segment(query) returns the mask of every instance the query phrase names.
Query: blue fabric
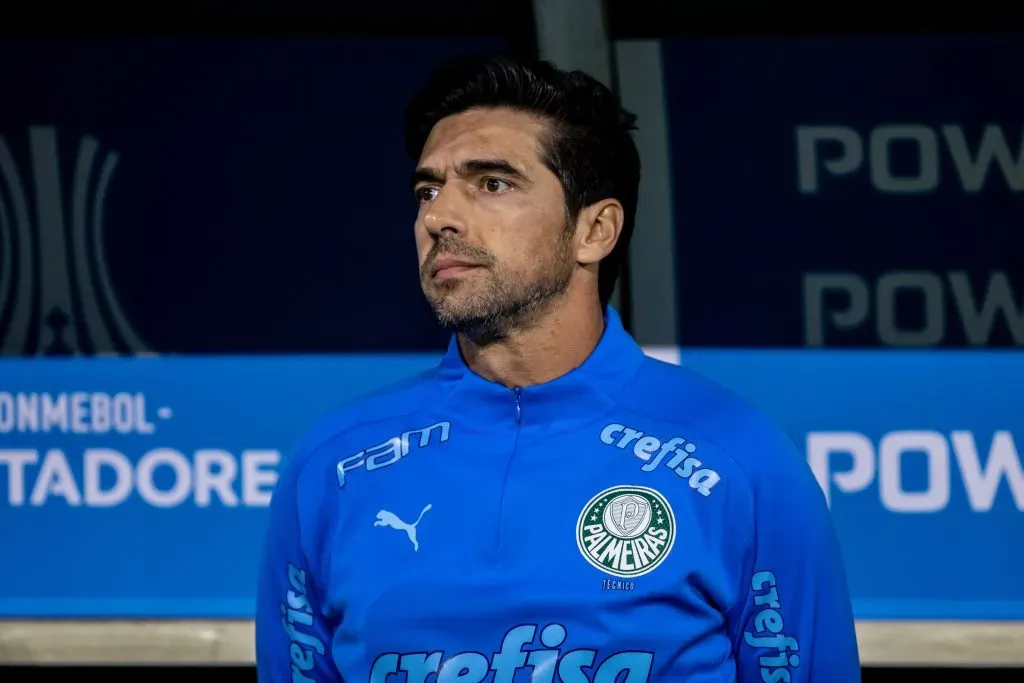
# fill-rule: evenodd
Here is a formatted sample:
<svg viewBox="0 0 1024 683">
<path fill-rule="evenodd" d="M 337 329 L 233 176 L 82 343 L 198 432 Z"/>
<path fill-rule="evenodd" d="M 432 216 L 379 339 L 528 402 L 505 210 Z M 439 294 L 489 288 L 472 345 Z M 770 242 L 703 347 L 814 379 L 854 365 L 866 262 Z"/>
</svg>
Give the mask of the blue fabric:
<svg viewBox="0 0 1024 683">
<path fill-rule="evenodd" d="M 256 644 L 259 681 L 555 682 L 740 681 L 848 683 L 861 678 L 846 578 L 824 496 L 792 442 L 773 425 L 730 392 L 686 369 L 647 358 L 609 308 L 602 340 L 583 366 L 549 383 L 511 391 L 468 370 L 454 341 L 437 368 L 343 407 L 311 428 L 285 463 L 274 494 L 258 589 Z"/>
</svg>

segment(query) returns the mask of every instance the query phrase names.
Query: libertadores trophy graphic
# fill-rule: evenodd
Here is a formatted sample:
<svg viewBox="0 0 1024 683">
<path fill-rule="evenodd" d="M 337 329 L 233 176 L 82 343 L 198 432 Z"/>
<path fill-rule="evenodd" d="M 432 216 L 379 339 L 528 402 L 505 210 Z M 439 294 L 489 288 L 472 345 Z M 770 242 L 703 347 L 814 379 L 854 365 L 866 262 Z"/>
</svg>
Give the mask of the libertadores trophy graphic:
<svg viewBox="0 0 1024 683">
<path fill-rule="evenodd" d="M 0 135 L 0 355 L 148 354 L 152 353 L 130 324 L 120 306 L 110 280 L 103 243 L 104 209 L 108 188 L 120 158 L 116 151 L 101 152 L 98 140 L 88 135 L 79 141 L 70 194 L 64 194 L 56 128 L 48 126 L 30 127 L 27 163 L 21 167 L 28 175 L 19 174 L 19 166 L 5 138 Z"/>
</svg>

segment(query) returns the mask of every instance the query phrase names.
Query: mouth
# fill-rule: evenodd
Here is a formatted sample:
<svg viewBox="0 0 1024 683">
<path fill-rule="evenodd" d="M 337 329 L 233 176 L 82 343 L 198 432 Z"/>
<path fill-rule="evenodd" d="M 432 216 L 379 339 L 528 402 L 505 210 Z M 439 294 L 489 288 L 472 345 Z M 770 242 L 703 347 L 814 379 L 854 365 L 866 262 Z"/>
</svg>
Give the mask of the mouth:
<svg viewBox="0 0 1024 683">
<path fill-rule="evenodd" d="M 436 259 L 433 263 L 431 268 L 432 276 L 435 281 L 444 281 L 452 279 L 483 267 L 481 265 L 467 260 L 454 257 L 447 257 L 443 256 Z"/>
</svg>

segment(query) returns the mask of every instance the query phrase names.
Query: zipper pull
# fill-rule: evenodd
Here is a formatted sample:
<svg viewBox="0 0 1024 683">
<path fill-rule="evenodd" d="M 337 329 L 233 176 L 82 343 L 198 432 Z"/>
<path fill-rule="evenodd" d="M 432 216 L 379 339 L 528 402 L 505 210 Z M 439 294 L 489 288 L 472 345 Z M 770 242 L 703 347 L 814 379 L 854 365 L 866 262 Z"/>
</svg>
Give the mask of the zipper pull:
<svg viewBox="0 0 1024 683">
<path fill-rule="evenodd" d="M 515 397 L 515 402 L 516 422 L 519 423 L 521 422 L 521 395 L 522 389 L 519 387 L 515 387 L 514 391 Z"/>
</svg>

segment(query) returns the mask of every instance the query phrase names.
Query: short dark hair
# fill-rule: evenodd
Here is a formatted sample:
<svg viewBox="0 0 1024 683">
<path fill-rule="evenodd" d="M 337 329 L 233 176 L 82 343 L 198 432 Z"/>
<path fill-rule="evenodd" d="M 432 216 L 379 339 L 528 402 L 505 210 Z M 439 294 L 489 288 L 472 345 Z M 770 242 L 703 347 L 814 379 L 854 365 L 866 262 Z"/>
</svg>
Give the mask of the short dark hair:
<svg viewBox="0 0 1024 683">
<path fill-rule="evenodd" d="M 410 157 L 417 160 L 434 125 L 444 118 L 477 107 L 506 107 L 542 116 L 551 123 L 551 136 L 544 142 L 543 163 L 559 178 L 565 198 L 567 215 L 572 226 L 582 209 L 603 199 L 614 198 L 622 204 L 625 214 L 620 237 L 614 249 L 599 265 L 599 295 L 603 306 L 608 303 L 623 267 L 634 228 L 640 172 L 640 159 L 632 133 L 636 128 L 636 116 L 623 108 L 617 95 L 594 78 L 580 71 L 563 71 L 547 61 L 525 60 L 502 55 L 488 55 L 456 58 L 441 64 L 429 82 L 413 96 L 405 112 L 404 129 L 406 149 Z"/>
</svg>

